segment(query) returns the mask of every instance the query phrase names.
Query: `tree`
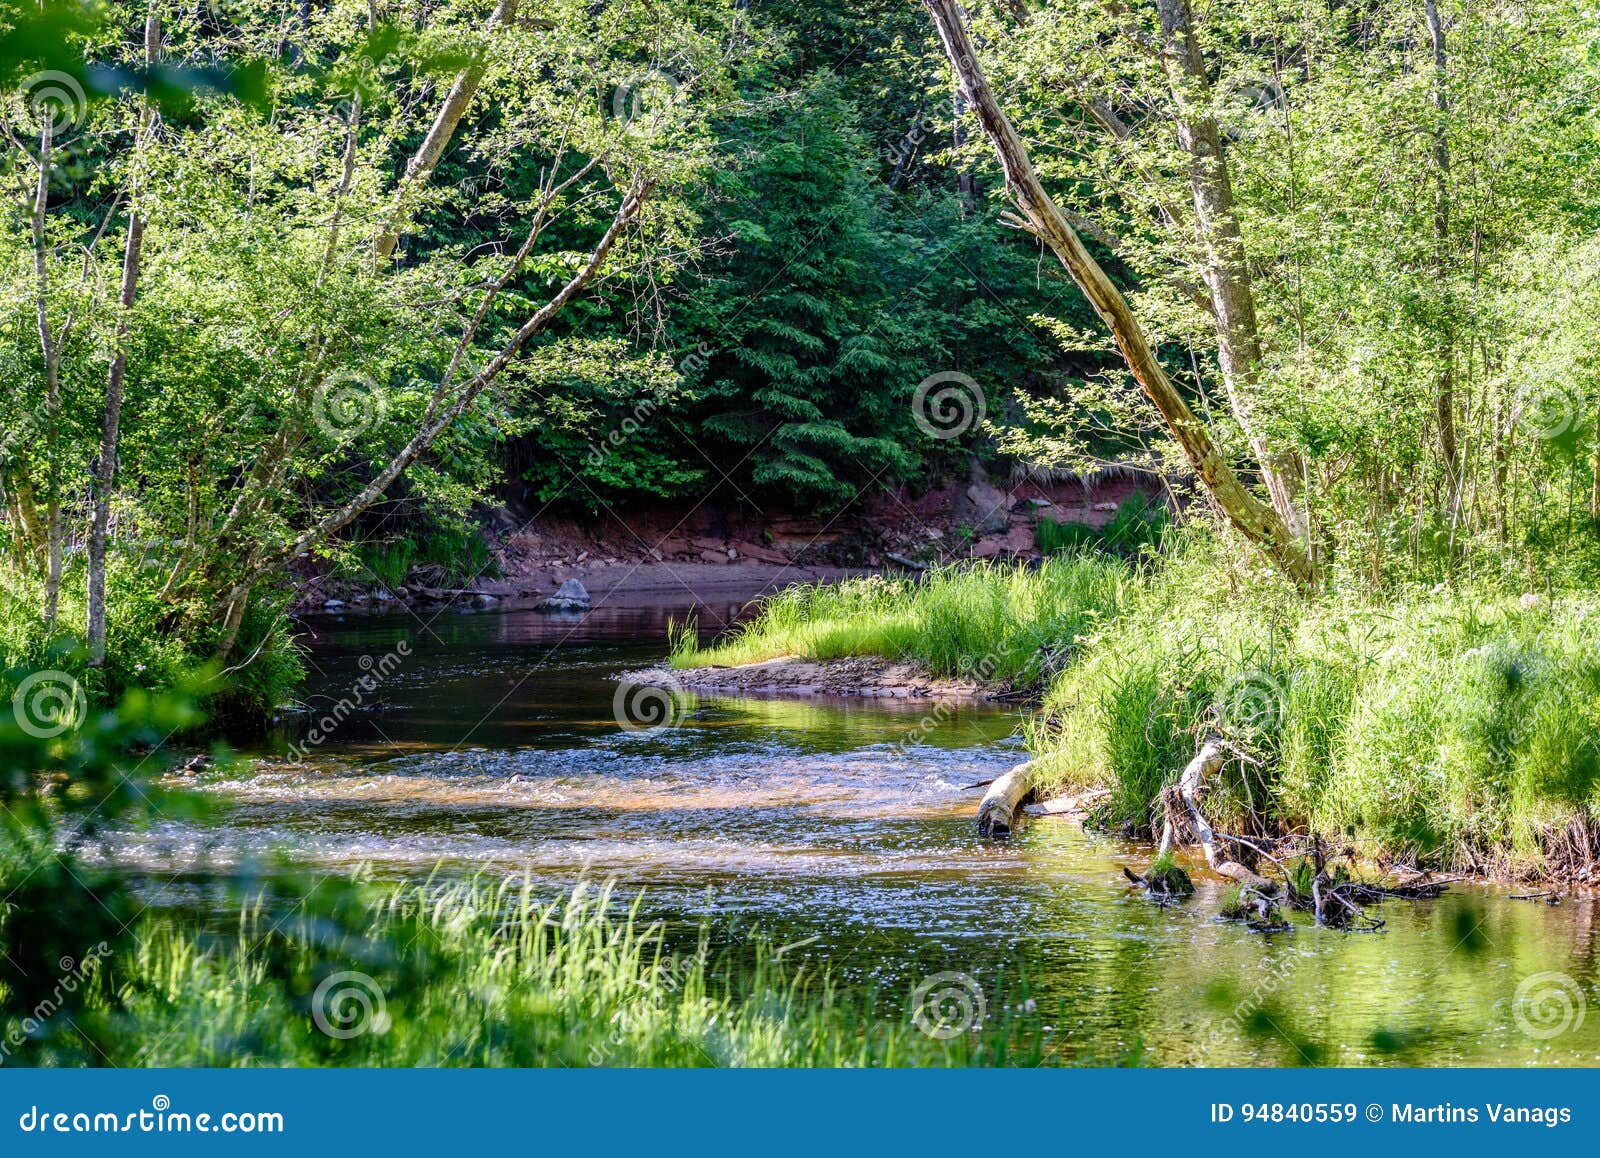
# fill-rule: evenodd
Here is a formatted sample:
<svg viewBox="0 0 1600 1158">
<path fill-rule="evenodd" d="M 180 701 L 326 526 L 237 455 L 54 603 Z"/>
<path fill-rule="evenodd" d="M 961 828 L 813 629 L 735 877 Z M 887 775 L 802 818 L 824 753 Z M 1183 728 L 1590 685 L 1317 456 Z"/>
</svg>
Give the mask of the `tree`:
<svg viewBox="0 0 1600 1158">
<path fill-rule="evenodd" d="M 1220 451 L 1211 435 L 1173 384 L 1154 353 L 1145 332 L 1127 302 L 1083 244 L 1075 230 L 1045 190 L 1019 137 L 991 91 L 962 15 L 954 0 L 924 0 L 970 107 L 974 108 L 999 160 L 1009 191 L 1026 218 L 1026 227 L 1050 247 L 1109 328 L 1130 371 L 1160 413 L 1172 438 L 1180 445 L 1203 485 L 1232 523 L 1250 541 L 1260 547 L 1286 576 L 1304 588 L 1314 586 L 1315 574 L 1309 554 L 1279 513 L 1261 502 L 1245 487 Z"/>
</svg>

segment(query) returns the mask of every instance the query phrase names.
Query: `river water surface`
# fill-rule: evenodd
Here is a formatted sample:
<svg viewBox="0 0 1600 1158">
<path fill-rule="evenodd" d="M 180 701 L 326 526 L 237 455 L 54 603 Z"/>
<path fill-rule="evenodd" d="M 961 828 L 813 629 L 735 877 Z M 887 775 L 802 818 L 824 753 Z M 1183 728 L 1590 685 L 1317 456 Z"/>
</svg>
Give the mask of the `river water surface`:
<svg viewBox="0 0 1600 1158">
<path fill-rule="evenodd" d="M 579 620 L 519 612 L 361 618 L 317 623 L 305 701 L 323 713 L 404 642 L 409 651 L 378 689 L 383 711 L 351 715 L 297 762 L 282 758 L 297 732 L 205 784 L 218 806 L 205 826 L 164 825 L 132 842 L 124 855 L 178 903 L 198 903 L 208 873 L 275 852 L 331 872 L 366 864 L 380 877 L 411 880 L 433 873 L 530 872 L 555 897 L 579 880 L 610 881 L 676 934 L 690 937 L 706 921 L 719 947 L 735 955 L 760 938 L 846 982 L 872 986 L 892 1002 L 904 1002 L 922 980 L 946 971 L 970 976 L 989 1008 L 1028 995 L 1049 1024 L 1052 1061 L 1150 1064 L 1596 1064 L 1600 1059 L 1595 903 L 1515 901 L 1505 888 L 1460 884 L 1439 901 L 1385 903 L 1381 933 L 1346 934 L 1299 923 L 1293 933 L 1261 935 L 1215 918 L 1222 883 L 1199 878 L 1196 898 L 1162 909 L 1128 888 L 1118 866 L 1147 864 L 1151 850 L 1085 832 L 1074 819 L 1038 818 L 1005 844 L 978 837 L 972 820 L 983 782 L 1022 758 L 1015 714 L 967 707 L 925 722 L 933 705 L 765 699 L 680 700 L 670 726 L 643 730 L 618 723 L 615 674 L 662 657 L 666 616 L 692 609 L 598 610 Z"/>
</svg>

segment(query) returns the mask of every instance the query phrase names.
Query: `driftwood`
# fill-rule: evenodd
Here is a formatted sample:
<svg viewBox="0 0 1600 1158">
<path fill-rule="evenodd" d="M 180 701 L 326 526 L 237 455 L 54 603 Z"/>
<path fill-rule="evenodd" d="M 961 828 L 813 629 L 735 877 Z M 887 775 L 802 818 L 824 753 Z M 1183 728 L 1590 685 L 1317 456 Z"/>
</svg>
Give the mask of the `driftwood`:
<svg viewBox="0 0 1600 1158">
<path fill-rule="evenodd" d="M 1200 807 L 1199 797 L 1204 781 L 1222 767 L 1226 754 L 1222 738 L 1216 735 L 1209 735 L 1181 774 L 1177 786 L 1177 802 L 1169 793 L 1158 860 L 1169 858 L 1176 842 L 1179 817 L 1174 815 L 1180 805 L 1196 842 L 1201 845 L 1208 865 L 1215 872 L 1258 890 L 1275 891 L 1277 885 L 1237 862 L 1224 857 L 1216 834 Z"/>
<path fill-rule="evenodd" d="M 1017 811 L 1032 790 L 1033 761 L 1028 761 L 1017 765 L 991 783 L 979 807 L 977 815 L 977 827 L 980 834 L 1000 838 L 1008 836 L 1013 829 Z"/>
</svg>

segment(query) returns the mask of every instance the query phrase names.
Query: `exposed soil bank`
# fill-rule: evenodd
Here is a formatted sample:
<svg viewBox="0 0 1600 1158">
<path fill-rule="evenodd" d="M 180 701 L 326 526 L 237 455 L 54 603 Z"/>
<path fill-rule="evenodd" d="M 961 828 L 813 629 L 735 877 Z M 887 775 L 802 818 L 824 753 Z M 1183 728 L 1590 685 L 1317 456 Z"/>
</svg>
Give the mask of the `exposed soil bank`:
<svg viewBox="0 0 1600 1158">
<path fill-rule="evenodd" d="M 305 580 L 295 606 L 297 614 L 344 613 L 354 610 L 385 610 L 405 606 L 452 604 L 509 610 L 530 610 L 568 579 L 578 579 L 591 594 L 591 608 L 669 606 L 688 602 L 721 603 L 748 601 L 795 583 L 831 581 L 866 573 L 866 569 L 747 561 L 723 565 L 652 561 L 644 562 L 555 567 L 537 575 L 475 580 L 468 588 L 437 588 L 413 583 L 392 591 L 352 590 L 348 584 L 331 583 L 323 576 Z"/>
<path fill-rule="evenodd" d="M 767 507 L 764 512 L 709 503 L 637 503 L 590 518 L 554 514 L 513 498 L 481 514 L 481 531 L 492 563 L 486 575 L 467 582 L 449 579 L 439 564 L 417 564 L 401 585 L 387 591 L 366 575 L 331 576 L 323 563 L 306 561 L 295 571 L 297 615 L 372 606 L 456 604 L 529 608 L 568 579 L 580 580 L 598 605 L 633 606 L 683 602 L 685 597 L 716 602 L 765 593 L 791 583 L 834 579 L 866 570 L 917 568 L 960 559 L 1027 559 L 1036 557 L 1034 528 L 1041 518 L 1099 528 L 1112 519 L 1119 504 L 1137 492 L 1152 497 L 1163 493 L 1157 481 L 1114 470 L 1057 481 L 1026 476 L 994 481 L 974 465 L 969 478 L 948 481 L 918 494 L 907 489 L 874 491 L 843 511 L 831 515 Z"/>
<path fill-rule="evenodd" d="M 739 666 L 709 666 L 681 669 L 659 667 L 624 673 L 620 678 L 631 683 L 663 686 L 710 694 L 777 694 L 791 696 L 852 696 L 897 699 L 923 698 L 985 700 L 1004 690 L 1002 686 L 969 679 L 934 677 L 921 663 L 892 661 L 877 657 L 854 657 L 823 661 L 793 657 L 778 658 Z"/>
</svg>

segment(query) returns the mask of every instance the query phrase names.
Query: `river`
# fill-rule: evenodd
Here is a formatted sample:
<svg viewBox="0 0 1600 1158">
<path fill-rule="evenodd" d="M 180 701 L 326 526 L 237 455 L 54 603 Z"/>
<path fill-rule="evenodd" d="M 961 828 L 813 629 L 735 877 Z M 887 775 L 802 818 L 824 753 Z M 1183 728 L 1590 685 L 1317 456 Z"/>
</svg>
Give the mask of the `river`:
<svg viewBox="0 0 1600 1158">
<path fill-rule="evenodd" d="M 1002 1002 L 1030 1000 L 1046 1015 L 1053 1061 L 1171 1065 L 1594 1064 L 1600 1060 L 1600 1012 L 1588 1009 L 1597 973 L 1595 901 L 1569 899 L 1557 906 L 1511 899 L 1505 887 L 1461 883 L 1436 902 L 1386 902 L 1381 933 L 1353 934 L 1317 928 L 1299 917 L 1293 933 L 1259 934 L 1215 918 L 1223 882 L 1201 878 L 1191 901 L 1161 908 L 1125 886 L 1119 865 L 1143 866 L 1151 850 L 1084 831 L 1075 819 L 1037 818 L 1004 844 L 978 837 L 971 822 L 981 790 L 971 789 L 1021 758 L 1016 714 L 972 706 L 928 717 L 933 705 L 765 699 L 680 700 L 668 726 L 641 729 L 618 724 L 615 673 L 660 659 L 668 614 L 683 618 L 690 607 L 596 611 L 578 620 L 520 612 L 368 617 L 318 621 L 304 695 L 315 713 L 325 713 L 364 676 L 380 679 L 381 712 L 351 714 L 296 763 L 282 758 L 304 722 L 204 785 L 217 807 L 204 824 L 165 823 L 128 841 L 120 853 L 161 903 L 205 906 L 208 885 L 244 860 L 279 853 L 312 868 L 337 872 L 365 863 L 379 878 L 420 879 L 431 873 L 531 872 L 554 897 L 580 880 L 612 880 L 675 936 L 692 937 L 705 920 L 720 951 L 738 955 L 762 940 L 844 982 L 873 986 L 895 1004 L 938 973 L 969 977 L 991 1017 Z M 731 617 L 737 607 L 716 607 L 701 622 Z"/>
</svg>

